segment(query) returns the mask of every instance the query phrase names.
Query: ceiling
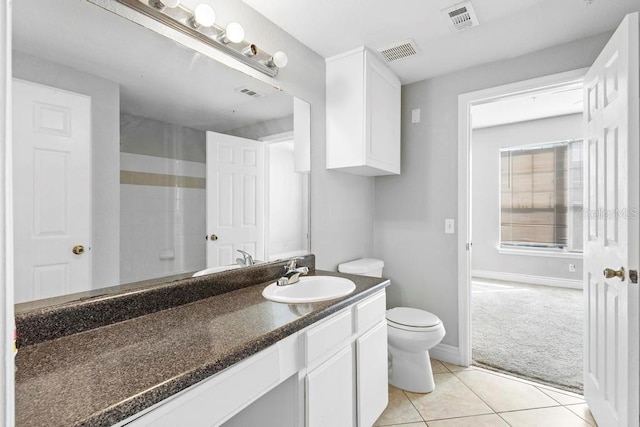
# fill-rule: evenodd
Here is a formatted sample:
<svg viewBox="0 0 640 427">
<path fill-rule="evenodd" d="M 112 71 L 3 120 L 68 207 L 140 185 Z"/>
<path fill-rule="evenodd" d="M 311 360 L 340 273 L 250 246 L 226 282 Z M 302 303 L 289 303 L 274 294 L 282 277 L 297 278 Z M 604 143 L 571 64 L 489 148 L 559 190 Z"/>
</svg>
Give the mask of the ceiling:
<svg viewBox="0 0 640 427">
<path fill-rule="evenodd" d="M 167 38 L 86 1 L 70 0 L 21 0 L 13 4 L 13 46 L 15 50 L 110 80 L 119 84 L 121 108 L 123 112 L 202 130 L 228 131 L 244 126 L 292 115 L 293 101 L 291 96 L 251 77 L 185 47 Z M 244 86 L 266 95 L 261 98 L 254 98 L 236 91 Z"/>
<path fill-rule="evenodd" d="M 618 25 L 626 14 L 640 9 L 639 0 L 594 0 L 590 5 L 584 0 L 471 0 L 480 25 L 461 32 L 453 32 L 441 10 L 461 3 L 455 0 L 404 0 L 393 2 L 386 0 L 242 0 L 323 57 L 329 57 L 362 45 L 375 50 L 406 39 L 413 39 L 418 47 L 418 55 L 392 62 L 390 66 L 405 84 L 485 63 L 516 56 L 612 30 Z"/>
</svg>

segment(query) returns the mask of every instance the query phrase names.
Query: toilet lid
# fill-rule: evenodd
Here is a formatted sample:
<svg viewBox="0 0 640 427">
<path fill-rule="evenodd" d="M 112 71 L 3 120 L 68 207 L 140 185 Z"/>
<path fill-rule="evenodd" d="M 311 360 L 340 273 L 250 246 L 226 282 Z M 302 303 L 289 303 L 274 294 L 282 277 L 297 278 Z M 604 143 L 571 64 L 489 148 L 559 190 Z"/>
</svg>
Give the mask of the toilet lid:
<svg viewBox="0 0 640 427">
<path fill-rule="evenodd" d="M 399 307 L 388 310 L 386 313 L 386 317 L 388 321 L 402 325 L 416 327 L 429 327 L 434 326 L 440 323 L 440 319 L 435 315 L 426 311 L 412 308 L 402 307 Z"/>
</svg>

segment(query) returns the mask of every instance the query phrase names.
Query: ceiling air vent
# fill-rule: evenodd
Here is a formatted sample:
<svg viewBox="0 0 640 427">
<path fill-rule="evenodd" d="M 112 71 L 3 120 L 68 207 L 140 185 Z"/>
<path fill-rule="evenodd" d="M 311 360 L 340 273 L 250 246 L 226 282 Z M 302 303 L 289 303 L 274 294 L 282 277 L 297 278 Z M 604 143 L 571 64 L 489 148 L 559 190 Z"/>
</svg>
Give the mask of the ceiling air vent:
<svg viewBox="0 0 640 427">
<path fill-rule="evenodd" d="M 388 63 L 401 59 L 416 55 L 417 53 L 417 47 L 412 39 L 408 39 L 410 40 L 401 41 L 377 50 L 378 52 L 386 61 Z"/>
<path fill-rule="evenodd" d="M 472 5 L 470 2 L 465 2 L 443 11 L 446 15 L 451 26 L 456 31 L 461 31 L 470 28 L 479 24 L 478 20 Z"/>
<path fill-rule="evenodd" d="M 256 98 L 262 98 L 266 96 L 266 95 L 262 93 L 255 90 L 253 90 L 247 87 L 241 87 L 236 89 L 237 92 Z"/>
</svg>

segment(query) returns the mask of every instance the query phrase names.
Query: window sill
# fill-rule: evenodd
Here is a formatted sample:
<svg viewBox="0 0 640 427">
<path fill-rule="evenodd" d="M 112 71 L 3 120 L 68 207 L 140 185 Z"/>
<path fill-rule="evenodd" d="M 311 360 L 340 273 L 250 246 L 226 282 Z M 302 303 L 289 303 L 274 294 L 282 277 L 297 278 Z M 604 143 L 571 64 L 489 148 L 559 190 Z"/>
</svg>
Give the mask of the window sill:
<svg viewBox="0 0 640 427">
<path fill-rule="evenodd" d="M 553 258 L 583 259 L 583 253 L 575 252 L 571 252 L 556 250 L 533 249 L 525 248 L 508 248 L 498 247 L 497 249 L 499 254 L 510 255 L 533 256 Z"/>
</svg>

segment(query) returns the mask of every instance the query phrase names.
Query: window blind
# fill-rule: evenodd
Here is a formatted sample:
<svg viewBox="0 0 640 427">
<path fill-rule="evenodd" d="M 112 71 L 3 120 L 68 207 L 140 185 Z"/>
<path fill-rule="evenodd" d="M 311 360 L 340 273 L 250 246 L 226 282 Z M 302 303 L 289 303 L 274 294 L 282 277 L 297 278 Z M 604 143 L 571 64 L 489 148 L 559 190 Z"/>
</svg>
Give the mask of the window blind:
<svg viewBox="0 0 640 427">
<path fill-rule="evenodd" d="M 579 231 L 577 229 L 575 207 L 581 212 L 581 194 L 582 188 L 581 173 L 581 149 L 577 160 L 574 144 L 582 141 L 569 141 L 533 146 L 516 147 L 501 150 L 500 157 L 501 176 L 500 193 L 500 226 L 501 246 L 525 246 L 563 248 L 581 246 L 581 214 Z M 579 243 L 575 239 L 575 235 L 578 231 L 580 236 Z M 580 195 L 579 200 L 575 201 L 577 191 Z M 576 180 L 575 173 L 580 174 Z"/>
</svg>

